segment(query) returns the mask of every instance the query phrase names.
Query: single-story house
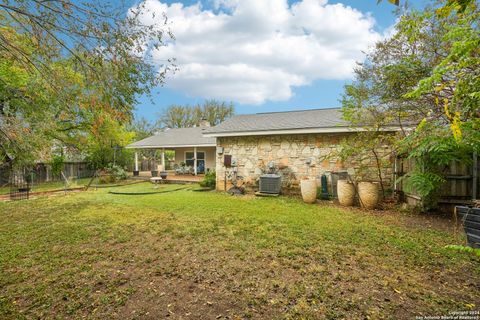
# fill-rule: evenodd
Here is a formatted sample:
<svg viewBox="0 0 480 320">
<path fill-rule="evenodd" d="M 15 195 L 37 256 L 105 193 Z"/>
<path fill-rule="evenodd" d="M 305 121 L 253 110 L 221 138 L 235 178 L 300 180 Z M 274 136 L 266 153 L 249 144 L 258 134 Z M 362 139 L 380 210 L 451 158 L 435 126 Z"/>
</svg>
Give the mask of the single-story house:
<svg viewBox="0 0 480 320">
<path fill-rule="evenodd" d="M 203 132 L 210 126 L 204 121 L 201 126 L 190 128 L 181 128 L 167 129 L 152 136 L 128 145 L 126 148 L 139 150 L 144 149 L 157 149 L 162 151 L 161 164 L 165 169 L 165 150 L 173 150 L 175 153 L 174 163 L 179 166 L 183 164 L 192 168 L 195 175 L 202 174 L 209 169 L 215 169 L 216 165 L 216 157 L 215 153 L 216 145 L 216 138 L 203 136 Z M 135 170 L 137 173 L 139 169 L 138 162 L 138 152 L 135 152 Z"/>
<path fill-rule="evenodd" d="M 202 126 L 194 128 L 171 129 L 127 146 L 131 148 L 154 148 L 175 150 L 175 163 L 186 162 L 197 167 L 200 161 L 208 168 L 216 168 L 217 190 L 223 190 L 231 186 L 230 180 L 232 171 L 241 178 L 244 186 L 254 188 L 260 175 L 267 171 L 272 162 L 283 177 L 285 188 L 296 188 L 303 177 L 317 177 L 326 172 L 347 171 L 353 175 L 356 168 L 346 166 L 336 158 L 328 158 L 328 155 L 338 148 L 339 142 L 347 136 L 355 134 L 363 128 L 354 129 L 345 121 L 339 108 L 261 113 L 235 116 L 214 127 Z M 393 165 L 383 168 L 386 177 L 392 178 Z M 399 126 L 384 127 L 384 131 L 397 131 Z M 379 146 L 380 152 L 389 153 L 385 146 Z"/>
<path fill-rule="evenodd" d="M 347 172 L 353 175 L 357 166 L 375 166 L 373 156 L 370 163 L 356 163 L 344 164 L 336 157 L 328 158 L 337 148 L 342 139 L 355 134 L 364 129 L 360 127 L 352 129 L 349 123 L 343 120 L 340 108 L 323 109 L 261 113 L 235 116 L 218 125 L 205 131 L 203 136 L 216 138 L 217 152 L 216 161 L 217 183 L 217 190 L 229 189 L 228 177 L 225 173 L 226 168 L 224 163 L 225 155 L 230 155 L 236 166 L 237 175 L 242 177 L 243 182 L 246 187 L 255 187 L 261 174 L 267 172 L 269 166 L 272 162 L 283 177 L 283 187 L 297 189 L 300 179 L 307 177 L 318 177 L 325 172 Z M 383 173 L 388 182 L 392 181 L 394 159 L 389 159 L 389 165 L 383 168 Z M 379 153 L 388 156 L 390 152 L 386 146 L 379 146 Z M 392 126 L 382 129 L 386 132 L 394 132 L 399 130 L 399 126 Z"/>
</svg>

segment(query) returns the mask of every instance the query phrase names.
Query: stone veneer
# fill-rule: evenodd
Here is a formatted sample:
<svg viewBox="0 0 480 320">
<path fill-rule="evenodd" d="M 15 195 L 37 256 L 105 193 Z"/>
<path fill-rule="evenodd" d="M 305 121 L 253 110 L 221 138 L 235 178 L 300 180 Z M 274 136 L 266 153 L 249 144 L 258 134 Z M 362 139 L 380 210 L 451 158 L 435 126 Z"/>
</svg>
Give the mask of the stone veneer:
<svg viewBox="0 0 480 320">
<path fill-rule="evenodd" d="M 244 178 L 238 182 L 250 190 L 255 190 L 258 183 L 258 177 L 267 170 L 268 163 L 273 161 L 282 177 L 283 191 L 293 191 L 299 187 L 299 181 L 305 177 L 318 177 L 327 171 L 345 171 L 354 176 L 360 165 L 369 167 L 375 172 L 375 161 L 373 157 L 360 161 L 352 161 L 348 164 L 343 164 L 337 157 L 328 157 L 338 149 L 339 142 L 348 135 L 353 133 L 343 133 L 339 134 L 302 134 L 258 136 L 228 137 L 217 138 L 217 147 L 223 147 L 223 154 L 217 154 L 216 169 L 217 175 L 217 190 L 221 191 L 225 190 L 225 178 L 224 155 L 232 155 L 232 159 L 237 160 L 237 174 Z M 387 147 L 379 147 L 379 153 L 387 157 L 389 163 L 383 169 L 383 174 L 386 179 L 384 185 L 388 185 L 391 181 L 392 169 Z M 227 191 L 232 185 L 227 176 Z M 311 166 L 306 165 L 307 159 L 311 159 Z M 232 168 L 228 168 L 226 172 L 231 172 Z M 379 180 L 375 176 L 370 180 Z"/>
</svg>

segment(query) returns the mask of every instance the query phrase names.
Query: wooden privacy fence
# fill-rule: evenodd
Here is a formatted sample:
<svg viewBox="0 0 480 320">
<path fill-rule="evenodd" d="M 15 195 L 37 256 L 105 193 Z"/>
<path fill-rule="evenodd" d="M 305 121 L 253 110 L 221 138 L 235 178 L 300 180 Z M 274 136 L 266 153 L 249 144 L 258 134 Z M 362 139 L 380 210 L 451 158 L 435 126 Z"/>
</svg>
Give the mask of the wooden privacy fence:
<svg viewBox="0 0 480 320">
<path fill-rule="evenodd" d="M 468 164 L 456 162 L 452 162 L 444 171 L 446 180 L 442 187 L 440 194 L 440 204 L 454 205 L 457 204 L 469 204 L 473 200 L 480 199 L 480 183 L 479 179 L 480 171 L 480 165 L 477 155 L 474 155 L 471 163 Z M 414 169 L 414 161 L 411 159 L 397 158 L 396 163 L 396 172 L 397 178 L 403 176 Z M 396 190 L 401 192 L 405 197 L 406 202 L 414 205 L 418 204 L 422 200 L 414 190 L 406 190 L 404 182 L 398 182 L 396 188 Z"/>
<path fill-rule="evenodd" d="M 41 163 L 36 163 L 33 168 L 29 169 L 24 169 L 16 173 L 24 176 L 28 175 L 28 178 L 32 180 L 33 183 L 40 183 L 52 181 L 58 181 L 62 180 L 61 175 L 54 175 L 49 164 Z M 86 162 L 65 162 L 63 166 L 63 172 L 66 178 L 85 178 L 92 177 L 95 171 L 96 170 L 89 169 Z M 2 167 L 0 170 L 0 185 L 8 185 L 11 174 L 10 168 L 6 167 Z"/>
</svg>

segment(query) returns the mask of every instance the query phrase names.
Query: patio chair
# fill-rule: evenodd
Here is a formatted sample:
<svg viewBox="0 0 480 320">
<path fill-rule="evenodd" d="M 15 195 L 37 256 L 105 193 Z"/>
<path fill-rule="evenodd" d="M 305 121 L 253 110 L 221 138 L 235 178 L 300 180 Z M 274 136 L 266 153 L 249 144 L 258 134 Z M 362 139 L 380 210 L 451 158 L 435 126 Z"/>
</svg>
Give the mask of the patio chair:
<svg viewBox="0 0 480 320">
<path fill-rule="evenodd" d="M 180 170 L 181 170 L 179 165 L 178 164 L 174 164 L 173 167 L 173 168 L 175 175 L 176 175 L 180 174 Z"/>
<path fill-rule="evenodd" d="M 184 169 L 185 170 L 184 173 L 186 175 L 190 174 L 192 175 L 194 174 L 194 170 L 193 166 L 185 166 Z"/>
<path fill-rule="evenodd" d="M 185 175 L 190 173 L 191 169 L 191 167 L 186 166 L 182 166 L 176 165 L 174 166 L 175 174 L 178 175 Z"/>
</svg>

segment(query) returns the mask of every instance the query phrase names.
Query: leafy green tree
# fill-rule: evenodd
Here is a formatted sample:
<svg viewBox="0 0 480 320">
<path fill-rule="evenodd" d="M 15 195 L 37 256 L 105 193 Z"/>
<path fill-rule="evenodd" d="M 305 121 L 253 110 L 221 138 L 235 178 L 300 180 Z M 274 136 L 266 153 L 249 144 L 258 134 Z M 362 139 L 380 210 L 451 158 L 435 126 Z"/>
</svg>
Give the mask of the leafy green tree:
<svg viewBox="0 0 480 320">
<path fill-rule="evenodd" d="M 39 160 L 47 162 L 56 146 L 63 145 L 80 148 L 84 145 L 98 117 L 106 114 L 117 122 L 127 123 L 131 121 L 133 107 L 138 96 L 149 92 L 151 88 L 163 82 L 166 70 L 171 65 L 165 62 L 165 68 L 159 71 L 149 58 L 151 51 L 163 44 L 164 38 L 170 35 L 160 26 L 147 26 L 140 23 L 141 16 L 147 14 L 142 5 L 128 12 L 115 9 L 113 5 L 106 3 L 91 4 L 67 0 L 41 1 L 0 1 L 0 162 L 21 166 Z"/>
<path fill-rule="evenodd" d="M 62 112 L 62 108 L 57 103 L 58 93 L 55 89 L 56 84 L 50 84 L 38 73 L 33 73 L 6 51 L 0 49 L 0 161 L 20 165 L 33 162 L 33 160 L 48 160 L 44 157 L 52 147 L 52 139 L 44 139 L 53 128 L 52 123 Z M 4 38 L 8 37 L 18 47 L 31 56 L 36 55 L 35 46 L 33 46 L 30 39 L 24 35 L 19 34 L 10 28 L 2 28 L 1 33 Z M 73 82 L 75 77 L 70 73 L 64 73 L 62 79 L 65 86 Z M 54 67 L 58 70 L 63 66 L 59 64 Z M 48 106 L 49 111 L 45 112 L 44 106 Z M 60 79 L 60 75 L 56 74 L 57 79 Z"/>
<path fill-rule="evenodd" d="M 166 69 L 172 65 L 166 60 L 165 68 L 159 71 L 151 62 L 153 49 L 157 49 L 164 44 L 165 38 L 174 37 L 165 26 L 167 21 L 165 16 L 164 25 L 144 25 L 141 19 L 146 16 L 155 16 L 155 12 L 149 12 L 144 1 L 133 8 L 126 7 L 124 1 L 95 1 L 52 0 L 48 1 L 36 0 L 9 0 L 0 2 L 0 27 L 12 29 L 29 39 L 36 52 L 33 56 L 9 37 L 0 36 L 0 47 L 15 60 L 31 70 L 37 70 L 51 82 L 56 77 L 56 71 L 50 62 L 69 58 L 76 71 L 81 72 L 88 83 L 102 84 L 96 89 L 102 93 L 102 98 L 114 108 L 120 109 L 133 102 L 134 94 L 148 92 L 151 86 L 163 82 Z M 131 83 L 136 83 L 136 87 L 131 87 Z M 125 93 L 125 89 L 134 91 Z"/>
<path fill-rule="evenodd" d="M 430 110 L 433 117 L 450 126 L 452 135 L 459 144 L 463 142 L 463 135 L 468 135 L 467 140 L 472 140 L 471 134 L 475 137 L 479 127 L 480 107 L 480 28 L 478 22 L 480 18 L 480 11 L 476 2 L 470 2 L 465 8 L 451 3 L 437 9 L 433 12 L 429 11 L 414 16 L 410 19 L 403 20 L 399 25 L 399 32 L 406 35 L 411 44 L 424 36 L 424 31 L 418 25 L 436 24 L 444 31 L 440 36 L 441 44 L 448 50 L 442 55 L 437 57 L 437 62 L 428 76 L 421 80 L 411 93 L 407 93 L 407 97 L 416 99 L 426 96 L 430 97 L 434 102 L 435 107 Z M 478 149 L 478 145 L 471 146 Z"/>
<path fill-rule="evenodd" d="M 450 6 L 456 6 L 459 12 L 463 12 L 471 3 L 475 1 L 476 0 L 448 0 L 447 5 Z M 400 0 L 388 0 L 388 2 L 397 6 L 400 6 Z M 377 0 L 377 4 L 381 3 L 383 1 L 381 0 Z"/>
<path fill-rule="evenodd" d="M 126 166 L 132 161 L 133 157 L 132 151 L 123 149 L 127 145 L 131 143 L 135 137 L 135 133 L 127 130 L 120 122 L 113 118 L 108 113 L 104 113 L 97 116 L 94 124 L 85 140 L 85 147 L 84 151 L 87 155 L 87 160 L 91 167 L 95 169 L 102 169 L 107 168 L 109 164 L 113 163 L 114 155 L 116 158 L 115 163 L 120 166 Z M 114 149 L 117 147 L 121 147 L 116 150 Z"/>
<path fill-rule="evenodd" d="M 447 49 L 445 54 L 441 55 L 427 77 L 419 81 L 417 86 L 404 97 L 415 99 L 429 97 L 432 102 L 427 115 L 422 121 L 413 134 L 403 141 L 403 149 L 408 152 L 409 157 L 415 160 L 415 168 L 407 177 L 407 182 L 425 199 L 427 208 L 434 206 L 440 188 L 445 180 L 444 176 L 449 164 L 453 161 L 470 163 L 472 153 L 480 151 L 480 76 L 480 29 L 478 23 L 480 19 L 480 13 L 477 2 L 469 2 L 459 4 L 452 1 L 443 6 L 414 16 L 410 19 L 402 21 L 399 25 L 399 32 L 407 36 L 410 43 L 424 36 L 424 31 L 418 25 L 436 24 L 444 31 L 439 36 L 442 47 Z"/>
<path fill-rule="evenodd" d="M 364 63 L 355 70 L 355 82 L 346 86 L 342 103 L 345 118 L 355 124 L 374 124 L 373 128 L 397 124 L 404 128 L 418 125 L 414 131 L 404 129 L 395 146 L 397 153 L 405 155 L 416 162 L 413 170 L 404 178 L 407 185 L 422 196 L 426 208 L 433 207 L 440 188 L 444 181 L 445 170 L 452 161 L 468 161 L 473 151 L 477 151 L 480 146 L 479 98 L 480 42 L 478 4 L 467 1 L 461 5 L 454 1 L 443 1 L 436 7 L 428 8 L 421 12 L 410 10 L 400 17 L 393 36 L 377 44 Z"/>
</svg>

